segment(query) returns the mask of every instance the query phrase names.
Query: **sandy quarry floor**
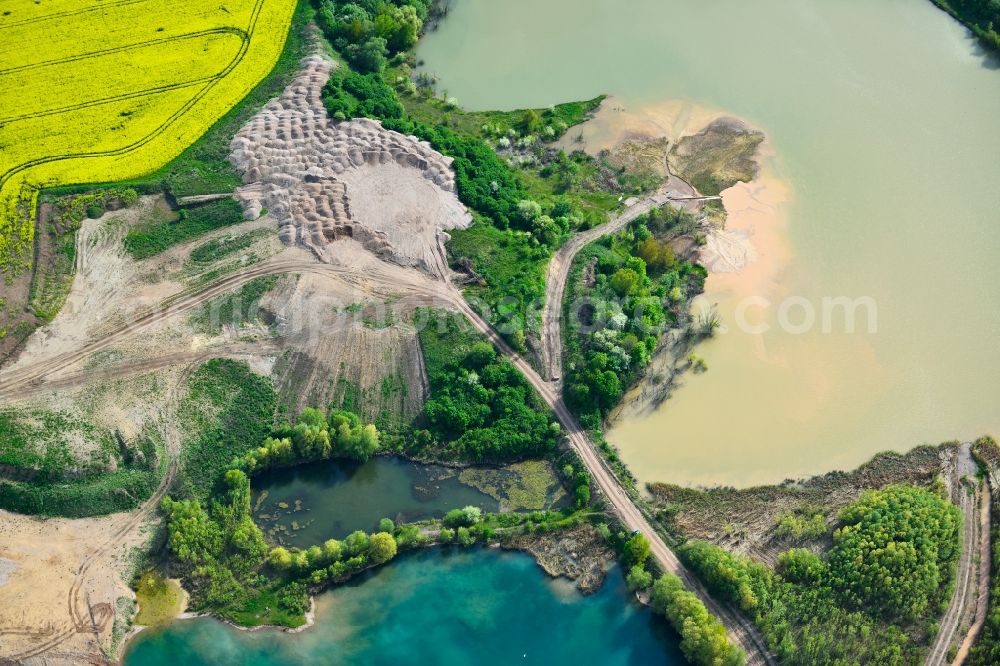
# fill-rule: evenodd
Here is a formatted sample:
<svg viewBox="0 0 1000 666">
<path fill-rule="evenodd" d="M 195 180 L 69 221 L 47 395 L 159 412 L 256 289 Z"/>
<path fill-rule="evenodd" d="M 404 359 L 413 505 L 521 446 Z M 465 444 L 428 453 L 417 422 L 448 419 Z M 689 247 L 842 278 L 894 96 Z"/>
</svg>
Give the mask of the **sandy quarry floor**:
<svg viewBox="0 0 1000 666">
<path fill-rule="evenodd" d="M 22 656 L 26 663 L 31 663 L 30 654 L 55 638 L 64 638 L 57 647 L 46 654 L 46 663 L 83 663 L 101 657 L 101 647 L 111 645 L 113 626 L 113 611 L 120 599 L 131 600 L 135 596 L 123 581 L 123 572 L 128 570 L 131 549 L 144 546 L 148 533 L 137 529 L 122 540 L 115 535 L 125 513 L 92 519 L 72 520 L 58 519 L 40 520 L 0 510 L 0 564 L 6 563 L 6 576 L 0 579 L 0 656 Z M 83 602 L 81 609 L 86 610 L 88 601 L 95 620 L 92 624 L 89 615 L 80 627 L 65 613 L 71 593 L 78 589 Z M 80 568 L 89 560 L 93 563 L 80 575 Z"/>
</svg>

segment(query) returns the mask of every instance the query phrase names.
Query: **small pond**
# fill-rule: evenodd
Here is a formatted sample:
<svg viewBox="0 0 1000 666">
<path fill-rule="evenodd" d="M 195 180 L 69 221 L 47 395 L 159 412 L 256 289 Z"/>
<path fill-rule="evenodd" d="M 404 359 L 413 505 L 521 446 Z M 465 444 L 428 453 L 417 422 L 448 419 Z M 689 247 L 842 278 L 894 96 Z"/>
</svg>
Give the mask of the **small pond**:
<svg viewBox="0 0 1000 666">
<path fill-rule="evenodd" d="M 485 513 L 509 509 L 509 502 L 502 502 L 504 489 L 476 483 L 479 487 L 491 490 L 491 495 L 468 483 L 470 472 L 437 465 L 420 464 L 394 457 L 378 457 L 364 463 L 325 461 L 265 472 L 253 478 L 253 496 L 254 516 L 270 540 L 290 546 L 305 547 L 332 538 L 342 538 L 354 530 L 373 531 L 381 518 L 389 518 L 397 522 L 409 522 L 443 516 L 448 510 L 471 505 L 480 507 Z M 519 510 L 541 509 L 562 505 L 562 490 L 555 487 L 532 506 L 518 506 Z"/>
</svg>

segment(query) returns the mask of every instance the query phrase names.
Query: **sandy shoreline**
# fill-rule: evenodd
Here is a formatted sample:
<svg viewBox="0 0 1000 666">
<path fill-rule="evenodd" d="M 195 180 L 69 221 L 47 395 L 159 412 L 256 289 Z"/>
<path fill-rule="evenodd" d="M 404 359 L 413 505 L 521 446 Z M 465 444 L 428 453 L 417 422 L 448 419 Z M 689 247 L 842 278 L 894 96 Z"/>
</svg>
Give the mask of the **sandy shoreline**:
<svg viewBox="0 0 1000 666">
<path fill-rule="evenodd" d="M 779 290 L 778 280 L 791 261 L 792 250 L 787 239 L 787 204 L 792 196 L 791 184 L 778 178 L 772 166 L 777 153 L 765 136 L 765 140 L 757 150 L 758 175 L 752 182 L 735 184 L 721 193 L 728 216 L 724 229 L 709 233 L 706 244 L 701 253 L 701 262 L 710 272 L 703 298 L 711 301 L 722 296 L 773 298 Z M 628 109 L 618 97 L 609 96 L 592 118 L 570 132 L 557 144 L 566 150 L 582 149 L 592 154 L 611 149 L 631 139 L 668 137 L 668 151 L 680 137 L 696 134 L 718 118 L 734 118 L 750 127 L 756 127 L 750 122 L 720 110 L 685 100 L 671 100 Z"/>
</svg>

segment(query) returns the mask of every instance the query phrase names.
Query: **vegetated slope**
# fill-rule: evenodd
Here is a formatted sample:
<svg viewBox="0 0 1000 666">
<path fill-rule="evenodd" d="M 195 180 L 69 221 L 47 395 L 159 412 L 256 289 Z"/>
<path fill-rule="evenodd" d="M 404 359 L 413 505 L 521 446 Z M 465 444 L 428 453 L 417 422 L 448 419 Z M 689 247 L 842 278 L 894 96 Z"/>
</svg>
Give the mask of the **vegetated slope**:
<svg viewBox="0 0 1000 666">
<path fill-rule="evenodd" d="M 77 0 L 56 5 L 23 2 L 7 3 L 0 19 L 0 184 L 0 268 L 10 275 L 30 265 L 37 189 L 72 183 L 120 180 L 150 173 L 178 155 L 269 73 L 281 53 L 296 0 L 241 0 L 223 5 L 197 0 L 180 4 L 154 0 L 100 4 L 87 0 Z"/>
<path fill-rule="evenodd" d="M 98 382 L 68 397 L 56 396 L 0 406 L 0 508 L 21 513 L 49 516 L 86 517 L 135 508 L 150 495 L 165 472 L 164 439 L 155 405 L 164 399 L 161 383 L 148 376 L 116 381 Z"/>
</svg>

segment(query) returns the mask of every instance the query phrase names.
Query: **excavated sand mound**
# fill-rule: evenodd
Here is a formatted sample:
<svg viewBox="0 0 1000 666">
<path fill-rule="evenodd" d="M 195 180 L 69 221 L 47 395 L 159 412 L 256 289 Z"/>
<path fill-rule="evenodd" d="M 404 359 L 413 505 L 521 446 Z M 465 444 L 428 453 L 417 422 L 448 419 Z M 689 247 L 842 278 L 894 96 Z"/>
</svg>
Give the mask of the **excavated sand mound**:
<svg viewBox="0 0 1000 666">
<path fill-rule="evenodd" d="M 378 121 L 363 118 L 339 123 L 329 118 L 320 96 L 334 64 L 316 55 L 303 62 L 303 71 L 278 99 L 272 100 L 232 139 L 230 159 L 247 184 L 235 192 L 249 219 L 256 219 L 265 208 L 278 223 L 281 240 L 310 248 L 322 261 L 337 262 L 342 248 L 336 242 L 349 237 L 382 258 L 407 266 L 413 266 L 440 277 L 446 270 L 438 232 L 471 225 L 471 218 L 456 196 L 451 160 L 434 151 L 429 144 L 382 127 Z"/>
</svg>

